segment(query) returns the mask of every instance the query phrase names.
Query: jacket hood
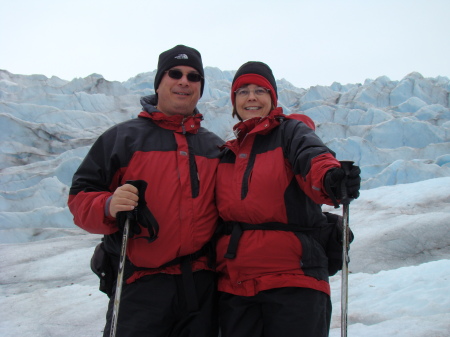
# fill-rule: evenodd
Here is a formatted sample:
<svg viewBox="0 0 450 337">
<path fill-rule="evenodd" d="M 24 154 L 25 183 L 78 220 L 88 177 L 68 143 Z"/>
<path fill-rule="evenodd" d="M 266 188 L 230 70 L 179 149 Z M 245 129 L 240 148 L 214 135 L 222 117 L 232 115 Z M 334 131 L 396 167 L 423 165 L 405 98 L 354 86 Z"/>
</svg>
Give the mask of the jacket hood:
<svg viewBox="0 0 450 337">
<path fill-rule="evenodd" d="M 143 108 L 143 111 L 146 111 L 150 113 L 153 112 L 158 111 L 160 111 L 156 109 L 156 107 L 158 103 L 158 96 L 155 94 L 151 95 L 141 97 L 140 102 Z M 193 115 L 196 115 L 200 113 L 198 109 L 196 107 L 193 112 Z"/>
</svg>

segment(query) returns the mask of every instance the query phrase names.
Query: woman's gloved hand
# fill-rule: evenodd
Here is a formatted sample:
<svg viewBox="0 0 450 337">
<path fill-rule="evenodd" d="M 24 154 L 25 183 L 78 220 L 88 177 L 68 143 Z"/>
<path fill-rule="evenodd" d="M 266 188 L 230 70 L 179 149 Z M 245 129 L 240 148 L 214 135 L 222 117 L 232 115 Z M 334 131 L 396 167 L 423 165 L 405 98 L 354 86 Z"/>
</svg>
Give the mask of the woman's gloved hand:
<svg viewBox="0 0 450 337">
<path fill-rule="evenodd" d="M 361 174 L 360 166 L 352 165 L 347 172 L 342 168 L 333 168 L 329 170 L 326 174 L 325 179 L 325 188 L 329 196 L 337 208 L 339 204 L 343 204 L 344 202 L 348 202 L 359 197 L 360 193 L 359 193 L 361 181 L 360 172 Z"/>
</svg>

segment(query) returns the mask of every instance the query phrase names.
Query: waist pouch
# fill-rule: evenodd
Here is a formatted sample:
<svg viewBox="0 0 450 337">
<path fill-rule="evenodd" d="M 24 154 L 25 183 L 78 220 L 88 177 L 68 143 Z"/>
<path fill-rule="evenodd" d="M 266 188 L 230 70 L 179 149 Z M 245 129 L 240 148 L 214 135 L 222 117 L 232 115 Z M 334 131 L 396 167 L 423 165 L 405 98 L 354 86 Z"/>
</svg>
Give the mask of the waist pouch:
<svg viewBox="0 0 450 337">
<path fill-rule="evenodd" d="M 327 230 L 324 236 L 326 240 L 324 243 L 320 243 L 324 246 L 328 261 L 328 271 L 330 276 L 335 275 L 338 271 L 342 270 L 343 262 L 343 254 L 344 250 L 343 243 L 343 217 L 332 213 L 324 212 L 327 218 L 328 225 Z M 354 234 L 349 227 L 349 236 L 348 238 L 349 242 L 348 251 L 350 248 L 350 244 L 354 239 Z"/>
<path fill-rule="evenodd" d="M 113 286 L 117 273 L 115 273 L 109 254 L 105 251 L 104 247 L 104 243 L 103 241 L 96 246 L 90 263 L 91 269 L 99 278 L 100 280 L 99 290 L 105 293 L 110 297 L 112 296 Z"/>
</svg>

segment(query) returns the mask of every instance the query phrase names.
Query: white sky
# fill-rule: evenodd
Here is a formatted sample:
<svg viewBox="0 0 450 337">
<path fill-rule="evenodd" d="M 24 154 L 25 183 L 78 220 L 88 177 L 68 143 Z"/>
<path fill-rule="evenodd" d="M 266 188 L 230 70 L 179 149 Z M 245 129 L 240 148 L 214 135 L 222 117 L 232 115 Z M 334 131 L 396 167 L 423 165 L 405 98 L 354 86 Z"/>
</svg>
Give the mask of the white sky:
<svg viewBox="0 0 450 337">
<path fill-rule="evenodd" d="M 315 85 L 330 85 L 335 81 L 343 84 L 359 83 L 385 75 L 392 80 L 399 80 L 414 70 L 426 77 L 445 76 L 450 77 L 450 0 L 252 0 L 201 1 L 156 0 L 0 0 L 0 68 L 16 74 L 43 74 L 49 77 L 54 75 L 67 80 L 96 73 L 103 75 L 108 80 L 124 81 L 140 73 L 155 70 L 159 53 L 178 44 L 184 44 L 198 49 L 202 54 L 204 66 L 218 67 L 222 70 L 235 70 L 246 61 L 255 60 L 266 62 L 272 69 L 276 79 L 284 78 L 298 87 L 305 88 Z"/>
</svg>

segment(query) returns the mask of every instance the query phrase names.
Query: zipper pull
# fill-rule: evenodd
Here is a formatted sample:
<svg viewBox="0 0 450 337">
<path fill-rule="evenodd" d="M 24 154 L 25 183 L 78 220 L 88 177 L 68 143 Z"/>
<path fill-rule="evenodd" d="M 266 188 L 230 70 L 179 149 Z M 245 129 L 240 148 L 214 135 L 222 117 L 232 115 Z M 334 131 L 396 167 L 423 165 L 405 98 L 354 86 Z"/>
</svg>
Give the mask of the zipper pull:
<svg viewBox="0 0 450 337">
<path fill-rule="evenodd" d="M 186 119 L 186 117 L 184 117 L 181 123 L 182 130 L 182 134 L 185 135 L 186 133 L 186 129 L 184 123 Z"/>
</svg>

